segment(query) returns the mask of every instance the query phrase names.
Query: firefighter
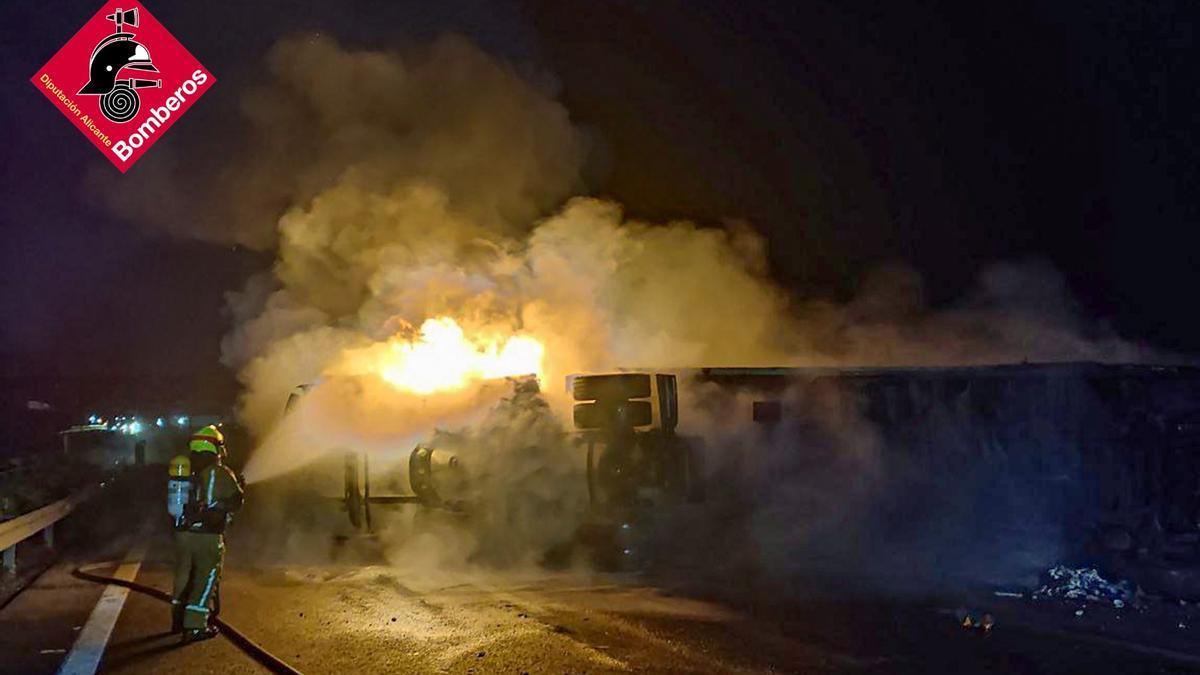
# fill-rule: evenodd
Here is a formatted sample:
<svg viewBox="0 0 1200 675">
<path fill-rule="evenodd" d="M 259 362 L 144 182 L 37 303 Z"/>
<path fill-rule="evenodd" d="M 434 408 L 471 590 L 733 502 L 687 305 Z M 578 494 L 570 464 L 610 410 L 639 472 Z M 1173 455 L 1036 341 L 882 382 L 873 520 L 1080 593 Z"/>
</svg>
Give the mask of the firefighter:
<svg viewBox="0 0 1200 675">
<path fill-rule="evenodd" d="M 218 632 L 210 620 L 219 583 L 224 553 L 224 532 L 233 515 L 241 507 L 243 491 L 239 478 L 223 463 L 226 455 L 223 433 L 215 426 L 209 425 L 194 433 L 189 442 L 192 473 L 191 490 L 181 521 L 176 530 L 176 563 L 173 600 L 176 606 L 182 605 L 182 629 L 184 643 L 213 638 Z"/>
</svg>

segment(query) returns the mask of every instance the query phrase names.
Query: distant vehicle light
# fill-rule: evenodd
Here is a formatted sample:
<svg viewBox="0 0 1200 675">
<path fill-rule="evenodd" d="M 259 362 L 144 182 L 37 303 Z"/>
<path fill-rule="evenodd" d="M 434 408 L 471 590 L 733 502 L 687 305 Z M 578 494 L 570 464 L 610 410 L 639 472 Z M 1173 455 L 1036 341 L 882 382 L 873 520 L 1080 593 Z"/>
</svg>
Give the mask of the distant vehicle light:
<svg viewBox="0 0 1200 675">
<path fill-rule="evenodd" d="M 176 421 L 179 426 L 185 426 L 187 423 L 188 418 L 185 416 L 179 416 Z"/>
<path fill-rule="evenodd" d="M 157 418 L 155 423 L 157 427 L 161 427 L 160 428 L 164 427 L 165 423 L 163 418 L 159 417 L 160 418 Z"/>
</svg>

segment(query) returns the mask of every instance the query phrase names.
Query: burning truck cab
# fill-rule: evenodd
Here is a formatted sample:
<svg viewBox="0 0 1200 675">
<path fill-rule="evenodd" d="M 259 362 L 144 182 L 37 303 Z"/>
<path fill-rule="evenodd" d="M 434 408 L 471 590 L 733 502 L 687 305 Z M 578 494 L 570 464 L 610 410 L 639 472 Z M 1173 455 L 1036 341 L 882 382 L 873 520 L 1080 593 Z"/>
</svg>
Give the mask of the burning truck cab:
<svg viewBox="0 0 1200 675">
<path fill-rule="evenodd" d="M 698 442 L 675 434 L 679 419 L 677 379 L 674 374 L 634 372 L 569 376 L 568 386 L 574 400 L 572 418 L 579 445 L 586 449 L 588 495 L 593 506 L 621 509 L 639 504 L 652 504 L 663 501 L 702 501 L 704 497 L 702 456 Z"/>
</svg>

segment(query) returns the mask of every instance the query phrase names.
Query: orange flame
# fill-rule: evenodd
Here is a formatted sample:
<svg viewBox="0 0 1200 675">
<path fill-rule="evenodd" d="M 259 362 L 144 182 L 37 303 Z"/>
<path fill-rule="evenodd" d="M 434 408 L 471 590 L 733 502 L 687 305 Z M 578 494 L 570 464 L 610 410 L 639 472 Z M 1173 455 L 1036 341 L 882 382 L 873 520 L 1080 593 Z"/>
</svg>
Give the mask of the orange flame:
<svg viewBox="0 0 1200 675">
<path fill-rule="evenodd" d="M 544 348 L 539 341 L 529 335 L 493 336 L 467 336 L 458 322 L 448 316 L 427 319 L 421 326 L 417 338 L 412 340 L 394 339 L 388 342 L 386 349 L 379 351 L 371 369 L 397 389 L 420 395 L 460 389 L 475 381 L 533 374 L 541 379 Z"/>
</svg>

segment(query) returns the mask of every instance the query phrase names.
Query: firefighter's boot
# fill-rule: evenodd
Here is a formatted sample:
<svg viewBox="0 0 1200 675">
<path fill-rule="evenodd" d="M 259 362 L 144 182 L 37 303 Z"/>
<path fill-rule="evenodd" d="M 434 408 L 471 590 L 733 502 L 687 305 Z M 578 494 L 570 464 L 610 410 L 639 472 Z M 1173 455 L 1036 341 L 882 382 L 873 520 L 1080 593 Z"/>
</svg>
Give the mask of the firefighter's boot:
<svg viewBox="0 0 1200 675">
<path fill-rule="evenodd" d="M 209 626 L 199 629 L 190 629 L 183 631 L 182 643 L 187 644 L 207 640 L 216 637 L 219 633 L 219 629 L 215 626 Z"/>
</svg>

